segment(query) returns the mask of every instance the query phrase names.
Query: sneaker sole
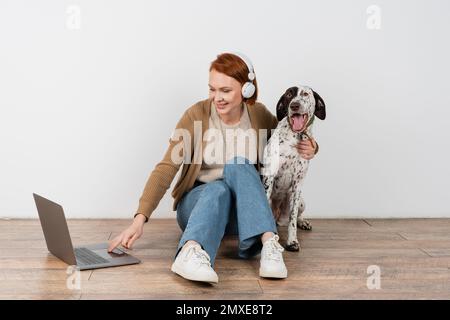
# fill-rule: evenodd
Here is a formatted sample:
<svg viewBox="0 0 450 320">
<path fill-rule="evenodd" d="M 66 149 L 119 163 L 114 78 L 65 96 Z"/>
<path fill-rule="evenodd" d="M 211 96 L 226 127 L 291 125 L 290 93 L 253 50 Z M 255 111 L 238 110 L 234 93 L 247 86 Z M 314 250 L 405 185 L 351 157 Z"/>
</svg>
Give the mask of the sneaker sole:
<svg viewBox="0 0 450 320">
<path fill-rule="evenodd" d="M 266 278 L 270 278 L 281 279 L 287 278 L 287 272 L 285 273 L 266 272 L 262 272 L 260 268 L 259 273 L 260 277 Z"/>
<path fill-rule="evenodd" d="M 175 273 L 184 278 L 192 281 L 205 282 L 209 283 L 214 284 L 218 283 L 218 279 L 204 279 L 198 278 L 191 276 L 186 275 L 186 274 L 174 264 L 172 264 L 171 271 Z"/>
</svg>

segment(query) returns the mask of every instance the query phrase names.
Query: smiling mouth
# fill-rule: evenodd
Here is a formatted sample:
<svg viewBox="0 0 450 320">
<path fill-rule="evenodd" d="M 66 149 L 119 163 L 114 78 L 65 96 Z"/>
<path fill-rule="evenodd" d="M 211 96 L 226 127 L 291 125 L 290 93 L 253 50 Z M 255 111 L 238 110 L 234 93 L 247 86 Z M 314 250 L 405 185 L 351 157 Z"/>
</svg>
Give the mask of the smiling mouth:
<svg viewBox="0 0 450 320">
<path fill-rule="evenodd" d="M 303 114 L 298 113 L 294 113 L 294 114 L 290 116 L 290 121 L 291 129 L 295 132 L 301 132 L 304 130 L 307 123 L 308 117 L 307 113 Z"/>
</svg>

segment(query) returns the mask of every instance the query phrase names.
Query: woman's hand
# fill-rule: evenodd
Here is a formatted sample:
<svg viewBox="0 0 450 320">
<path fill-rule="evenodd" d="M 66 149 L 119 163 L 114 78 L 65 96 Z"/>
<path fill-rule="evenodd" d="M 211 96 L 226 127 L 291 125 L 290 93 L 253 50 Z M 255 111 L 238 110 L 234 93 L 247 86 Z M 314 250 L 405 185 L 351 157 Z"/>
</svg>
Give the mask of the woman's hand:
<svg viewBox="0 0 450 320">
<path fill-rule="evenodd" d="M 110 252 L 119 245 L 121 244 L 124 248 L 128 249 L 132 249 L 132 246 L 135 241 L 140 238 L 143 233 L 143 227 L 146 220 L 145 216 L 141 214 L 137 214 L 132 223 L 130 226 L 109 242 L 108 252 Z"/>
<path fill-rule="evenodd" d="M 317 144 L 313 138 L 311 138 L 306 140 L 302 140 L 296 145 L 297 150 L 302 157 L 303 158 L 307 160 L 311 160 L 315 156 L 315 152 L 317 147 Z"/>
</svg>

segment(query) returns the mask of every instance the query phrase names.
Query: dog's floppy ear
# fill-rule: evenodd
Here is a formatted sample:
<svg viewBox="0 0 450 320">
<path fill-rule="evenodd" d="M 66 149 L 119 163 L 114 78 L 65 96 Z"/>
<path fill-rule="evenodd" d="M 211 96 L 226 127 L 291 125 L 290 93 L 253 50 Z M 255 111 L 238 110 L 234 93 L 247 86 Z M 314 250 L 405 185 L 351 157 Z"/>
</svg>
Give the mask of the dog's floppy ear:
<svg viewBox="0 0 450 320">
<path fill-rule="evenodd" d="M 295 92 L 292 92 L 297 88 L 295 87 L 290 87 L 292 88 L 287 89 L 285 93 L 282 95 L 277 104 L 276 110 L 277 114 L 277 118 L 279 122 L 280 121 L 285 117 L 288 115 L 288 105 L 291 99 L 288 99 L 287 95 L 290 93 L 292 97 L 293 96 Z"/>
<path fill-rule="evenodd" d="M 326 111 L 325 104 L 323 100 L 320 96 L 319 94 L 318 94 L 313 90 L 312 89 L 315 101 L 315 110 L 314 114 L 321 120 L 324 120 L 326 117 Z"/>
<path fill-rule="evenodd" d="M 280 121 L 285 117 L 286 117 L 288 112 L 287 111 L 286 101 L 285 94 L 283 94 L 279 100 L 277 104 L 276 110 L 277 116 L 278 121 Z"/>
</svg>

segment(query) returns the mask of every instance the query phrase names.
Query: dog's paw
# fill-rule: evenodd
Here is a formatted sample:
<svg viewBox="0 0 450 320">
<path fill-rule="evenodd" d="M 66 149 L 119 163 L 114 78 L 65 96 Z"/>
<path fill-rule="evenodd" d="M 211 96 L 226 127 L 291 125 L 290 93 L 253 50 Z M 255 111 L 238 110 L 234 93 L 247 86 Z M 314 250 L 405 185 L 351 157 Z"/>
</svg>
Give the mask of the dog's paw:
<svg viewBox="0 0 450 320">
<path fill-rule="evenodd" d="M 298 221 L 298 225 L 297 223 L 298 228 L 302 229 L 303 230 L 308 230 L 308 231 L 312 230 L 312 226 L 310 222 L 307 220 L 303 219 L 302 221 Z"/>
<path fill-rule="evenodd" d="M 287 251 L 291 251 L 298 252 L 300 249 L 299 243 L 298 242 L 294 242 L 290 244 L 286 244 L 285 248 Z"/>
</svg>

